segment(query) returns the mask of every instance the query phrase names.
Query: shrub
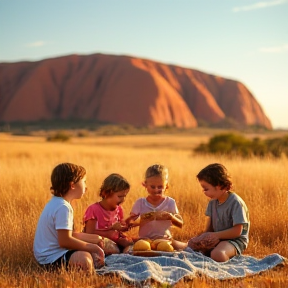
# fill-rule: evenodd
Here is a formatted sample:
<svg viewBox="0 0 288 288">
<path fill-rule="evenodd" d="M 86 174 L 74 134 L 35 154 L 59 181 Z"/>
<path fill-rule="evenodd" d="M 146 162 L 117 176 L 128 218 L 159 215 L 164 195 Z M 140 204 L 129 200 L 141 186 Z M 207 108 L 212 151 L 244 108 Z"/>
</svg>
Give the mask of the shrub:
<svg viewBox="0 0 288 288">
<path fill-rule="evenodd" d="M 249 140 L 244 137 L 241 135 L 230 133 L 226 133 L 228 134 L 220 134 L 213 137 L 209 140 L 208 144 L 201 144 L 197 147 L 196 147 L 194 151 L 196 152 L 218 154 L 234 154 L 243 156 L 247 156 L 251 154 L 251 146 Z"/>
<path fill-rule="evenodd" d="M 229 133 L 217 135 L 211 138 L 207 144 L 201 144 L 193 150 L 196 152 L 203 153 L 219 154 L 234 155 L 239 155 L 243 157 L 252 156 L 258 156 L 262 157 L 267 155 L 271 155 L 275 157 L 279 157 L 283 154 L 288 156 L 288 135 L 281 138 L 274 138 L 262 140 L 258 138 L 254 138 L 253 140 L 250 140 L 241 135 L 237 134 Z"/>
<path fill-rule="evenodd" d="M 70 140 L 70 136 L 67 132 L 63 131 L 59 131 L 51 135 L 46 138 L 48 140 L 46 141 L 57 142 L 66 142 Z"/>
<path fill-rule="evenodd" d="M 264 142 L 266 142 L 266 145 L 271 154 L 276 157 L 280 157 L 283 153 L 284 154 L 288 156 L 288 135 L 285 136 L 281 138 L 274 138 L 268 139 Z"/>
</svg>

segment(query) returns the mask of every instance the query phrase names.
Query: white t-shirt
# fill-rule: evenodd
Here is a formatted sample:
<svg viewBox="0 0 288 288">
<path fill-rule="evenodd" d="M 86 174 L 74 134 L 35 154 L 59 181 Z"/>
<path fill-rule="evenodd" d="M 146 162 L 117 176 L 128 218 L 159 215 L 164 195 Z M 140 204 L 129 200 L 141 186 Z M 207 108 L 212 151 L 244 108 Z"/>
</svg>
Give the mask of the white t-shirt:
<svg viewBox="0 0 288 288">
<path fill-rule="evenodd" d="M 139 229 L 139 238 L 148 238 L 153 239 L 166 237 L 171 238 L 171 234 L 170 229 L 172 225 L 171 220 L 155 220 L 148 222 L 144 225 L 141 225 Z M 135 203 L 132 208 L 131 213 L 136 214 L 140 214 L 140 215 L 151 212 L 162 211 L 166 211 L 175 214 L 179 214 L 178 209 L 176 203 L 174 199 L 167 196 L 163 202 L 156 207 L 152 205 L 144 198 L 139 198 Z"/>
<path fill-rule="evenodd" d="M 68 250 L 59 246 L 57 230 L 61 229 L 68 230 L 73 230 L 73 209 L 69 202 L 60 197 L 53 196 L 49 202 L 46 205 L 39 219 L 35 235 L 33 248 L 35 257 L 39 264 L 47 264 L 52 263 L 65 254 Z"/>
</svg>

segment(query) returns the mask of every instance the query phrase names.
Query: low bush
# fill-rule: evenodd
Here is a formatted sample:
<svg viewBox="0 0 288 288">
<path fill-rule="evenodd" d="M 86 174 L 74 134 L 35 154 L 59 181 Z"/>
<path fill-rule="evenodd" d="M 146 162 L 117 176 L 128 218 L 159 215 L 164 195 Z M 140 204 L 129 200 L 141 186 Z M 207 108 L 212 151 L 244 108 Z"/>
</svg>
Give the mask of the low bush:
<svg viewBox="0 0 288 288">
<path fill-rule="evenodd" d="M 58 131 L 54 133 L 55 134 L 49 135 L 46 139 L 48 140 L 46 141 L 55 142 L 65 142 L 69 141 L 71 136 L 66 132 L 64 131 Z"/>
<path fill-rule="evenodd" d="M 202 143 L 194 149 L 194 152 L 203 153 L 219 154 L 232 155 L 238 155 L 244 157 L 253 156 L 257 156 L 261 157 L 271 155 L 275 157 L 279 157 L 284 154 L 284 155 L 288 156 L 288 135 L 281 138 L 270 138 L 262 140 L 259 138 L 255 138 L 251 140 L 246 138 L 240 134 L 230 133 L 226 133 L 213 136 L 207 144 Z"/>
</svg>

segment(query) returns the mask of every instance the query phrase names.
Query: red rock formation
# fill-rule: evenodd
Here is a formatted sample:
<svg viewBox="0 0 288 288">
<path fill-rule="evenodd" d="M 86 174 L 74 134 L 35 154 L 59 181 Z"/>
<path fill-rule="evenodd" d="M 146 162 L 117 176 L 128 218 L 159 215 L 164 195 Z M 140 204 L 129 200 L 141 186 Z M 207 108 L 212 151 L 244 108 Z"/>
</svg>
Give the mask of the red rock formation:
<svg viewBox="0 0 288 288">
<path fill-rule="evenodd" d="M 81 119 L 123 124 L 159 126 L 196 127 L 199 120 L 209 123 L 218 123 L 228 117 L 243 125 L 257 125 L 272 128 L 271 123 L 254 97 L 242 83 L 207 74 L 196 70 L 167 65 L 148 60 L 124 56 L 117 56 L 98 54 L 85 56 L 73 55 L 33 62 L 0 63 L 0 122 L 24 121 L 33 121 L 55 119 Z"/>
</svg>

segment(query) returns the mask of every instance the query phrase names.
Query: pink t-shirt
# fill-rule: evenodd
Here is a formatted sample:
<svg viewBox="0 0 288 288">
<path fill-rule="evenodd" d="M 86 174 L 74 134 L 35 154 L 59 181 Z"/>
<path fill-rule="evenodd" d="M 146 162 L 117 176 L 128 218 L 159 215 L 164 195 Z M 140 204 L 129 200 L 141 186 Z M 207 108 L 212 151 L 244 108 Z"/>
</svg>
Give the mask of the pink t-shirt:
<svg viewBox="0 0 288 288">
<path fill-rule="evenodd" d="M 111 226 L 117 222 L 120 222 L 124 218 L 123 214 L 123 210 L 121 206 L 117 206 L 117 208 L 113 211 L 108 211 L 103 208 L 102 207 L 99 202 L 96 202 L 88 207 L 84 215 L 84 223 L 85 223 L 89 220 L 95 219 L 96 220 L 96 225 L 95 229 L 103 229 L 111 227 Z"/>
<path fill-rule="evenodd" d="M 170 229 L 173 223 L 169 220 L 153 220 L 139 227 L 139 238 L 148 238 L 152 239 L 161 238 L 170 238 L 172 237 Z M 132 208 L 131 213 L 135 214 L 139 214 L 141 215 L 145 213 L 151 212 L 162 211 L 166 211 L 175 214 L 179 213 L 176 203 L 174 199 L 167 196 L 163 202 L 156 207 L 152 205 L 144 198 L 139 198 L 135 203 Z"/>
</svg>

